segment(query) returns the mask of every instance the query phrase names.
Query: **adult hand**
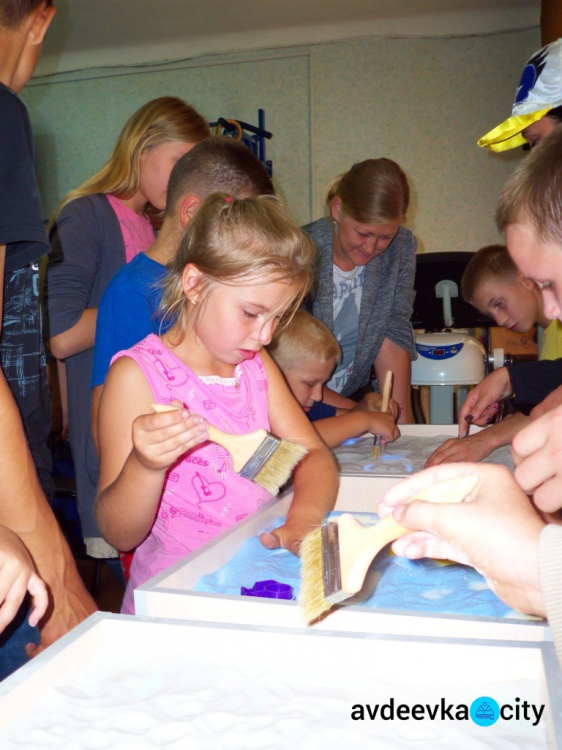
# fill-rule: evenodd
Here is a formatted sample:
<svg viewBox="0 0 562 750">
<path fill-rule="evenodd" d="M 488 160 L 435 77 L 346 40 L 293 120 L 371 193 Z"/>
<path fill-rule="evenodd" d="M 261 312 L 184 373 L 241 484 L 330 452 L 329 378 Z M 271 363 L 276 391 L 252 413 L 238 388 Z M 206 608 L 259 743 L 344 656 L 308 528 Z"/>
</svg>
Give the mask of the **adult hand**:
<svg viewBox="0 0 562 750">
<path fill-rule="evenodd" d="M 425 557 L 444 558 L 471 565 L 484 575 L 489 585 L 502 600 L 519 611 L 540 615 L 546 614 L 539 579 L 538 556 L 539 536 L 545 524 L 527 497 L 504 466 L 481 464 L 455 463 L 436 466 L 409 477 L 390 488 L 379 505 L 378 511 L 381 516 L 392 514 L 397 522 L 414 531 L 394 542 L 392 549 L 396 554 L 413 559 Z M 474 490 L 467 495 L 463 502 L 444 505 L 422 501 L 408 502 L 416 493 L 446 479 L 465 477 L 476 476 L 479 480 Z"/>
<path fill-rule="evenodd" d="M 514 477 L 523 490 L 532 495 L 535 505 L 545 513 L 553 513 L 562 507 L 562 405 L 533 421 L 512 439 L 512 456 L 516 466 Z"/>
<path fill-rule="evenodd" d="M 462 462 L 478 462 L 487 457 L 493 448 L 489 446 L 483 431 L 461 439 L 457 438 L 450 439 L 446 441 L 430 455 L 424 467 L 427 468 L 445 463 Z"/>
<path fill-rule="evenodd" d="M 559 406 L 562 406 L 562 386 L 560 386 L 552 391 L 545 399 L 532 409 L 530 413 L 531 420 L 537 419 L 552 410 Z"/>
<path fill-rule="evenodd" d="M 481 426 L 486 424 L 494 418 L 497 412 L 499 401 L 511 394 L 512 390 L 508 370 L 503 366 L 486 377 L 468 393 L 459 414 L 459 438 L 464 438 L 468 433 L 470 422 Z"/>
</svg>

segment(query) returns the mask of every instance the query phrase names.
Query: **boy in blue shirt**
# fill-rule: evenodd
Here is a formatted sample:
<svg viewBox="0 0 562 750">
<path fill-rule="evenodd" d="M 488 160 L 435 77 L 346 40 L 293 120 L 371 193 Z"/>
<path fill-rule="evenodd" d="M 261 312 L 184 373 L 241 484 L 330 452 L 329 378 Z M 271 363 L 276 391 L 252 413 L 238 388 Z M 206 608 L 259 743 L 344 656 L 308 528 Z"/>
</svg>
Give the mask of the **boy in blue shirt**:
<svg viewBox="0 0 562 750">
<path fill-rule="evenodd" d="M 146 253 L 141 253 L 117 272 L 107 287 L 98 308 L 92 377 L 92 432 L 97 446 L 97 415 L 104 382 L 113 356 L 118 352 L 131 347 L 150 333 L 158 335 L 166 329 L 166 321 L 162 321 L 159 315 L 162 282 L 167 272 L 166 266 L 175 256 L 183 233 L 206 197 L 214 192 L 223 192 L 239 198 L 255 195 L 274 194 L 274 188 L 264 166 L 246 146 L 233 138 L 217 136 L 205 139 L 196 145 L 176 163 L 171 173 L 167 191 L 167 204 L 162 227 L 156 240 Z"/>
</svg>

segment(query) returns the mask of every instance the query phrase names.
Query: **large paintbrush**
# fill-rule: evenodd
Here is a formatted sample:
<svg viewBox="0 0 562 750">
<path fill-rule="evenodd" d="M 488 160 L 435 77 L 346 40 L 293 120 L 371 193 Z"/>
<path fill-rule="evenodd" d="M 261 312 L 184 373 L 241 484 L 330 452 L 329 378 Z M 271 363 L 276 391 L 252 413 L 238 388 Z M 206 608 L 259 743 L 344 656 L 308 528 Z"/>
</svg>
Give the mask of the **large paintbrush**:
<svg viewBox="0 0 562 750">
<path fill-rule="evenodd" d="M 301 566 L 301 586 L 299 598 L 305 618 L 309 624 L 317 620 L 335 605 L 341 603 L 361 590 L 370 564 L 379 552 L 392 541 L 413 531 L 402 527 L 390 515 L 373 526 L 363 526 L 352 515 L 344 514 L 333 521 L 329 521 L 311 532 L 304 538 L 300 548 Z M 479 477 L 470 476 L 445 480 L 425 489 L 409 500 L 424 500 L 440 503 L 461 502 L 476 486 Z"/>
<path fill-rule="evenodd" d="M 279 488 L 288 480 L 294 468 L 304 457 L 309 452 L 304 446 L 275 436 L 262 429 L 249 433 L 237 435 L 224 432 L 209 424 L 208 431 L 210 440 L 224 447 L 231 454 L 233 468 L 236 473 L 245 478 L 255 482 L 263 487 L 274 496 L 279 492 Z M 175 411 L 178 407 L 167 404 L 151 404 L 155 412 Z"/>
<path fill-rule="evenodd" d="M 393 373 L 389 369 L 386 373 L 382 395 L 381 413 L 387 412 L 392 389 Z M 381 457 L 384 451 L 384 445 L 381 441 L 381 436 L 377 434 L 374 437 L 371 455 L 372 458 L 377 459 Z"/>
</svg>

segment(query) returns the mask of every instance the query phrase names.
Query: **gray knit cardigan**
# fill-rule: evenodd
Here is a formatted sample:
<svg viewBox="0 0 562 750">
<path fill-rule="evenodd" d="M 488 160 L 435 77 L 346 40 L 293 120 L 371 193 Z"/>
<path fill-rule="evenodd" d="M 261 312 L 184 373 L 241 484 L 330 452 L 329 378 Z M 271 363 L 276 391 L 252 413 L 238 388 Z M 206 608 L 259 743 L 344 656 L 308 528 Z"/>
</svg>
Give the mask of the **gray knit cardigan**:
<svg viewBox="0 0 562 750">
<path fill-rule="evenodd" d="M 349 396 L 370 382 L 372 366 L 383 342 L 387 338 L 410 354 L 411 359 L 415 358 L 413 329 L 410 321 L 413 307 L 413 289 L 417 241 L 412 232 L 402 226 L 387 249 L 366 265 L 360 312 L 357 346 L 353 366 L 353 372 L 342 391 L 342 395 Z M 329 218 L 324 218 L 303 227 L 314 241 L 319 252 L 316 288 L 305 302 L 305 307 L 333 331 L 333 296 L 332 223 Z"/>
</svg>

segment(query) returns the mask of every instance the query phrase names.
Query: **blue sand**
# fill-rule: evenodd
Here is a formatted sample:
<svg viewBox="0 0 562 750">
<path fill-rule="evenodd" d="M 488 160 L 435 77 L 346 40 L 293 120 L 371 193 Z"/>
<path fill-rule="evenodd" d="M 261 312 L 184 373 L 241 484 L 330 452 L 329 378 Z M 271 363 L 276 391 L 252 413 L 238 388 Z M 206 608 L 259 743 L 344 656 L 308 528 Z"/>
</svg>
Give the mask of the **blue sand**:
<svg viewBox="0 0 562 750">
<path fill-rule="evenodd" d="M 361 602 L 354 598 L 353 603 L 376 608 L 498 617 L 513 616 L 517 614 L 497 597 L 480 574 L 470 567 L 427 559 L 412 561 L 392 555 L 386 548 L 377 556 L 368 575 Z M 224 566 L 213 573 L 200 578 L 193 589 L 199 592 L 239 595 L 241 587 L 251 588 L 256 581 L 271 579 L 291 585 L 297 599 L 300 587 L 300 559 L 285 550 L 270 551 L 264 548 L 256 536 L 247 540 L 237 554 Z M 353 514 L 366 526 L 375 523 L 379 518 L 374 514 Z M 285 521 L 280 517 L 268 530 L 278 527 Z M 333 512 L 330 518 L 341 514 Z"/>
</svg>

